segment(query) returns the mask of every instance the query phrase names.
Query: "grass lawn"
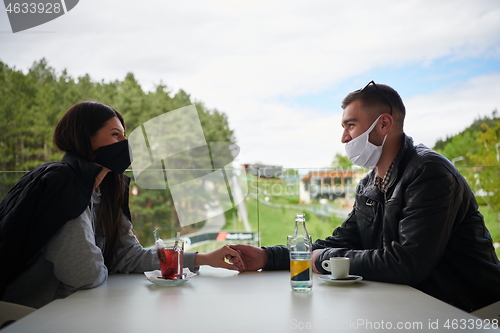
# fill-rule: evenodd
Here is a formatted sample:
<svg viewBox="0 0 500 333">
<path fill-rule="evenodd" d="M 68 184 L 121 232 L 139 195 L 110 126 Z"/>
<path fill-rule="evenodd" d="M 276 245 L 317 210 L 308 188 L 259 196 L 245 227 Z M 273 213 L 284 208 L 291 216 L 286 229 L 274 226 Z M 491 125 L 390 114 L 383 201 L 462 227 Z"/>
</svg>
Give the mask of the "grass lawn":
<svg viewBox="0 0 500 333">
<path fill-rule="evenodd" d="M 257 201 L 249 198 L 246 202 L 249 216 L 249 220 L 253 231 L 260 230 L 261 246 L 282 245 L 286 245 L 286 241 L 287 235 L 292 235 L 295 225 L 295 213 L 306 213 L 306 227 L 313 240 L 321 238 L 323 239 L 332 234 L 333 230 L 343 222 L 343 219 L 332 217 L 321 219 L 316 215 L 306 211 L 292 211 L 281 208 L 276 208 L 267 206 L 261 203 L 259 205 L 259 212 L 260 218 L 257 217 Z"/>
</svg>

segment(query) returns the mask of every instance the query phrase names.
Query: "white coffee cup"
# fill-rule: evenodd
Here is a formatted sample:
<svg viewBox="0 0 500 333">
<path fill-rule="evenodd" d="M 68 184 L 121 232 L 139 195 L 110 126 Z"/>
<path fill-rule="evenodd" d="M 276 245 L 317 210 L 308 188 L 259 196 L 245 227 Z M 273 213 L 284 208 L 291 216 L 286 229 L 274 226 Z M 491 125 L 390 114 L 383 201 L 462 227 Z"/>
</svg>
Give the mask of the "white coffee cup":
<svg viewBox="0 0 500 333">
<path fill-rule="evenodd" d="M 333 257 L 328 260 L 321 262 L 322 268 L 332 273 L 331 274 L 332 279 L 346 279 L 349 274 L 349 269 L 350 263 L 349 258 L 345 257 Z"/>
</svg>

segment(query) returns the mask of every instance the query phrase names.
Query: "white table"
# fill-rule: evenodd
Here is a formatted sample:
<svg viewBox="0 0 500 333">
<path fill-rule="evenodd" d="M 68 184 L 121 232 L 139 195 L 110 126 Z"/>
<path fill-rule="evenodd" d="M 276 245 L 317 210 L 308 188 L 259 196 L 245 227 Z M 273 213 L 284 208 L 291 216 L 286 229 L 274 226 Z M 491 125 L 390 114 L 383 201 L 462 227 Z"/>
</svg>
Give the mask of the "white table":
<svg viewBox="0 0 500 333">
<path fill-rule="evenodd" d="M 101 332 L 254 332 L 331 332 L 354 331 L 365 332 L 372 331 L 383 332 L 400 327 L 412 328 L 416 332 L 452 331 L 445 328 L 446 322 L 451 327 L 467 324 L 475 330 L 480 326 L 472 322 L 477 318 L 408 286 L 367 281 L 363 281 L 347 286 L 336 286 L 319 280 L 315 274 L 313 289 L 310 293 L 298 293 L 291 291 L 288 272 L 250 272 L 239 274 L 235 272 L 203 266 L 198 275 L 184 284 L 174 287 L 164 287 L 153 285 L 141 274 L 111 275 L 105 284 L 97 288 L 77 292 L 65 299 L 55 301 L 6 328 L 2 333 L 17 332 L 66 332 L 96 333 Z"/>
</svg>

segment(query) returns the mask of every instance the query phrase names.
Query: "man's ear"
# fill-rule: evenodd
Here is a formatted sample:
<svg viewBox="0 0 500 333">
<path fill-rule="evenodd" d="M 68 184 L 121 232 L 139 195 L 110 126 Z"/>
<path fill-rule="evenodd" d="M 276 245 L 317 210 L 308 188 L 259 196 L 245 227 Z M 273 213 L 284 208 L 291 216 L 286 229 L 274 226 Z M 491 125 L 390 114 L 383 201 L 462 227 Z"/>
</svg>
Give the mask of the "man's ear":
<svg viewBox="0 0 500 333">
<path fill-rule="evenodd" d="M 394 118 L 389 114 L 386 113 L 381 115 L 380 123 L 381 125 L 381 129 L 384 135 L 388 134 L 392 128 L 392 127 L 394 123 Z"/>
</svg>

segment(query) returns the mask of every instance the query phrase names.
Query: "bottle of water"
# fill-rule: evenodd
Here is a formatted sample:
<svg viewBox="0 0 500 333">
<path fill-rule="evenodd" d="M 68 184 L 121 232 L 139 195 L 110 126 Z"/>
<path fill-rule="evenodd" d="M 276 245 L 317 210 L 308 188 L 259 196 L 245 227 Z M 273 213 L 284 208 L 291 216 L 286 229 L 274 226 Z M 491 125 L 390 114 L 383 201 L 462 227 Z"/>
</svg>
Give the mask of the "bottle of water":
<svg viewBox="0 0 500 333">
<path fill-rule="evenodd" d="M 312 245 L 311 238 L 307 231 L 305 223 L 305 214 L 295 214 L 295 228 L 292 236 L 288 236 L 288 247 L 290 255 L 290 272 L 291 286 L 294 291 L 303 292 L 309 292 L 312 288 Z"/>
</svg>

